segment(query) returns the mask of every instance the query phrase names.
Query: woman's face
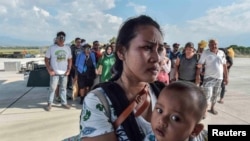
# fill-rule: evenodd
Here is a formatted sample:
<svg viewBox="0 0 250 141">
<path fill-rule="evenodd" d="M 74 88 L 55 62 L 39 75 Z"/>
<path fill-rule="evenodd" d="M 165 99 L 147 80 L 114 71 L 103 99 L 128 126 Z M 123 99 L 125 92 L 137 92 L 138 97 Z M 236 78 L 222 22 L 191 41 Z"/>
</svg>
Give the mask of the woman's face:
<svg viewBox="0 0 250 141">
<path fill-rule="evenodd" d="M 196 113 L 197 107 L 194 103 L 196 102 L 186 94 L 185 93 L 182 97 L 182 94 L 171 91 L 164 89 L 159 96 L 158 100 L 153 111 L 151 119 L 151 123 L 153 131 L 157 140 L 158 141 L 183 141 L 190 137 L 197 123 Z"/>
<path fill-rule="evenodd" d="M 125 50 L 123 54 L 123 73 L 127 76 L 131 78 L 136 79 L 140 82 L 151 82 L 155 80 L 160 69 L 159 64 L 161 58 L 160 55 L 162 51 L 163 47 L 163 38 L 161 34 L 158 29 L 153 26 L 139 26 L 136 32 L 136 37 L 131 40 L 129 46 L 130 44 L 129 49 Z"/>
<path fill-rule="evenodd" d="M 112 49 L 113 48 L 109 47 L 107 49 L 107 54 L 111 54 L 112 53 Z"/>
<path fill-rule="evenodd" d="M 187 46 L 185 49 L 185 54 L 190 55 L 194 53 L 194 48 Z"/>
</svg>

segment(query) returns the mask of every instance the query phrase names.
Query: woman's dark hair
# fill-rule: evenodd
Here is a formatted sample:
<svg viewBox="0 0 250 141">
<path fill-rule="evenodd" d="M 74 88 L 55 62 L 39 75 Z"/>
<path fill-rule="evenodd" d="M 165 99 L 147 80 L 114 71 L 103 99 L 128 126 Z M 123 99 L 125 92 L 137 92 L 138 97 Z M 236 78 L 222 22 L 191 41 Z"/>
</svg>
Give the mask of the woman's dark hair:
<svg viewBox="0 0 250 141">
<path fill-rule="evenodd" d="M 178 81 L 170 84 L 166 87 L 167 89 L 168 90 L 173 91 L 178 93 L 176 94 L 184 95 L 186 94 L 191 95 L 197 99 L 196 103 L 197 105 L 196 113 L 197 121 L 199 122 L 204 116 L 205 110 L 206 112 L 207 104 L 207 100 L 205 95 L 201 88 L 195 85 L 194 83 L 182 81 Z"/>
<path fill-rule="evenodd" d="M 128 19 L 121 27 L 118 33 L 117 40 L 116 39 L 115 57 L 116 61 L 114 65 L 114 69 L 116 70 L 116 73 L 112 79 L 111 77 L 111 81 L 114 81 L 120 78 L 121 75 L 123 70 L 123 64 L 122 60 L 119 59 L 117 53 L 119 51 L 124 47 L 127 49 L 129 48 L 131 40 L 136 37 L 137 33 L 136 32 L 138 28 L 138 27 L 148 25 L 153 26 L 158 29 L 161 34 L 162 34 L 159 24 L 150 17 L 145 15 L 142 15 L 140 16 Z"/>
</svg>

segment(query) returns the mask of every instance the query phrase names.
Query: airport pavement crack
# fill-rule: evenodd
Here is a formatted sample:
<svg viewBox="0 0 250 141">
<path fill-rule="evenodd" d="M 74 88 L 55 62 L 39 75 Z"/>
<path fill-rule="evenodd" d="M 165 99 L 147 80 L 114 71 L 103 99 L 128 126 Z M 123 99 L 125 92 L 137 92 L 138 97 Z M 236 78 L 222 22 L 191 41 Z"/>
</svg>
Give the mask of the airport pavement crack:
<svg viewBox="0 0 250 141">
<path fill-rule="evenodd" d="M 13 102 L 5 108 L 0 112 L 0 116 L 2 114 L 9 108 L 13 105 L 24 96 L 30 92 L 34 87 L 31 87 L 31 88 L 19 97 Z"/>
</svg>

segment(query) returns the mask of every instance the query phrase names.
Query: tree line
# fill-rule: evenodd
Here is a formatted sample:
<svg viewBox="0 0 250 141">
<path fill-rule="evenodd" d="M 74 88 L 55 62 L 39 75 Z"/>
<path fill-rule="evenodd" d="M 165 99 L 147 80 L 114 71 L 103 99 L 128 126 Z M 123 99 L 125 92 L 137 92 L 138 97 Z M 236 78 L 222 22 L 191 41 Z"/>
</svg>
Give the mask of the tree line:
<svg viewBox="0 0 250 141">
<path fill-rule="evenodd" d="M 249 56 L 250 54 L 250 47 L 240 46 L 235 45 L 231 45 L 227 48 L 233 48 L 234 51 L 236 56 L 247 55 Z"/>
<path fill-rule="evenodd" d="M 3 46 L 5 47 L 1 46 L 0 45 L 0 49 L 19 49 L 17 50 L 24 49 L 39 49 L 42 47 L 34 46 Z"/>
<path fill-rule="evenodd" d="M 245 55 L 250 56 L 250 47 L 241 46 L 235 45 L 231 45 L 228 47 L 225 48 L 233 48 L 233 49 L 235 53 L 236 57 L 239 56 Z M 0 46 L 0 50 L 10 49 L 13 50 L 23 50 L 27 49 L 25 50 L 34 49 L 32 50 L 36 49 L 40 49 L 45 47 L 33 46 L 7 46 L 9 47 L 5 46 Z M 110 42 L 114 40 L 113 37 L 110 41 Z"/>
</svg>

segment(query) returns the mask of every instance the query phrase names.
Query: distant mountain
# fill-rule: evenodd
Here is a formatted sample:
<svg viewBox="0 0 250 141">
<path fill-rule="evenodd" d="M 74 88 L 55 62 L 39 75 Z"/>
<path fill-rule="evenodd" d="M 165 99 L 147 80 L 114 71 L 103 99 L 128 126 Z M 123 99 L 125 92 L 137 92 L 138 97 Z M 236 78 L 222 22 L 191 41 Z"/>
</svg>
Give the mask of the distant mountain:
<svg viewBox="0 0 250 141">
<path fill-rule="evenodd" d="M 0 46 L 47 46 L 52 44 L 52 42 L 50 41 L 38 41 L 26 40 L 14 38 L 4 36 L 0 36 Z"/>
</svg>

